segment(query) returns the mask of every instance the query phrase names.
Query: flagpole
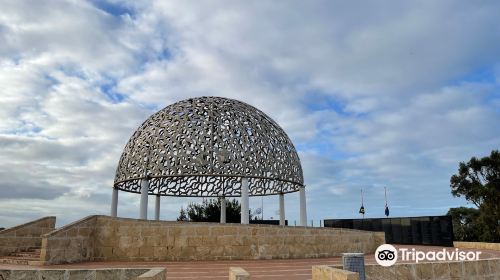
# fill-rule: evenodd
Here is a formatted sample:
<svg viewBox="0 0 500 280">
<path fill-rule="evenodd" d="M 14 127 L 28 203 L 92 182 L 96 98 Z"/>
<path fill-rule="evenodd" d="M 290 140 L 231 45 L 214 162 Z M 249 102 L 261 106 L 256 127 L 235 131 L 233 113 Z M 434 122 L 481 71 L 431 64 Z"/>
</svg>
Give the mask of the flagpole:
<svg viewBox="0 0 500 280">
<path fill-rule="evenodd" d="M 363 193 L 363 189 L 361 189 L 361 193 L 362 207 L 364 207 L 364 200 Z M 364 219 L 365 212 L 363 210 L 362 217 Z"/>
<path fill-rule="evenodd" d="M 387 194 L 386 187 L 384 187 L 385 197 L 385 203 L 387 207 Z"/>
<path fill-rule="evenodd" d="M 389 215 L 389 210 L 387 200 L 387 189 L 388 188 L 384 187 L 385 197 L 385 216 L 388 217 Z"/>
<path fill-rule="evenodd" d="M 263 196 L 261 196 L 261 213 L 262 211 L 261 216 L 261 220 L 265 220 L 262 218 L 264 217 L 264 213 L 263 208 L 264 210 L 263 205 Z"/>
</svg>

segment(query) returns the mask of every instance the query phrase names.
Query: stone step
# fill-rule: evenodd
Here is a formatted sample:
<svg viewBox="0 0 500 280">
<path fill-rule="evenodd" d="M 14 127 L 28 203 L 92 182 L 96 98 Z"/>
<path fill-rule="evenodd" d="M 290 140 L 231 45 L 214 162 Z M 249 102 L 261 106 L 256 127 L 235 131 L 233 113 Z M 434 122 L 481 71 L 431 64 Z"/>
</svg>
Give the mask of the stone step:
<svg viewBox="0 0 500 280">
<path fill-rule="evenodd" d="M 31 266 L 40 266 L 45 265 L 45 262 L 38 260 L 36 261 L 28 261 L 28 265 Z"/>
<path fill-rule="evenodd" d="M 0 263 L 3 264 L 9 264 L 24 265 L 28 265 L 30 261 L 35 261 L 33 260 L 29 260 L 24 258 L 6 257 L 1 257 L 0 259 Z"/>
<path fill-rule="evenodd" d="M 40 258 L 39 256 L 31 257 L 27 257 L 11 256 L 4 256 L 0 257 L 2 259 L 24 259 L 32 261 L 33 260 L 39 260 Z"/>
<path fill-rule="evenodd" d="M 40 254 L 41 250 L 41 248 L 31 248 L 25 252 L 32 252 L 38 254 Z"/>
<path fill-rule="evenodd" d="M 40 248 L 30 248 L 29 250 L 25 251 L 12 253 L 8 256 L 4 256 L 0 257 L 0 263 L 3 264 L 10 264 L 25 265 L 36 264 L 40 262 Z"/>
<path fill-rule="evenodd" d="M 40 258 L 40 253 L 32 252 L 16 252 L 18 253 L 13 253 L 8 256 L 10 256 L 24 258 Z"/>
</svg>

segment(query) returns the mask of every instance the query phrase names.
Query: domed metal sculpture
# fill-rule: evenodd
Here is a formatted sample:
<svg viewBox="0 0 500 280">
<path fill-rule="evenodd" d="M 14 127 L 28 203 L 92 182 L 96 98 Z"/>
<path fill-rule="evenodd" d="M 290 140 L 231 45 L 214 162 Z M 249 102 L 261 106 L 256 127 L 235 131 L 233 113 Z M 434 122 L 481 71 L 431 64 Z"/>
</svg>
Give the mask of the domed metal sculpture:
<svg viewBox="0 0 500 280">
<path fill-rule="evenodd" d="M 149 194 L 172 196 L 228 197 L 241 195 L 241 177 L 249 178 L 249 195 L 270 195 L 298 191 L 303 184 L 303 176 L 300 161 L 294 146 L 282 128 L 261 111 L 245 103 L 231 99 L 216 97 L 202 97 L 184 100 L 168 106 L 149 117 L 132 136 L 124 149 L 116 172 L 115 187 L 124 191 L 140 193 L 142 178 L 149 177 Z"/>
<path fill-rule="evenodd" d="M 111 216 L 117 216 L 118 190 L 136 193 L 141 193 L 140 214 L 141 219 L 147 219 L 148 194 L 156 196 L 156 206 L 155 217 L 159 220 L 160 204 L 160 196 L 201 197 L 230 197 L 241 196 L 241 223 L 248 223 L 249 196 L 258 196 L 278 194 L 280 198 L 280 225 L 285 225 L 284 208 L 284 194 L 300 190 L 300 224 L 306 226 L 306 207 L 304 182 L 300 160 L 292 143 L 281 127 L 261 111 L 245 103 L 231 99 L 216 97 L 201 97 L 184 100 L 168 106 L 149 117 L 136 131 L 125 146 L 116 171 L 111 208 Z M 225 222 L 225 199 L 221 199 L 221 223 Z"/>
</svg>

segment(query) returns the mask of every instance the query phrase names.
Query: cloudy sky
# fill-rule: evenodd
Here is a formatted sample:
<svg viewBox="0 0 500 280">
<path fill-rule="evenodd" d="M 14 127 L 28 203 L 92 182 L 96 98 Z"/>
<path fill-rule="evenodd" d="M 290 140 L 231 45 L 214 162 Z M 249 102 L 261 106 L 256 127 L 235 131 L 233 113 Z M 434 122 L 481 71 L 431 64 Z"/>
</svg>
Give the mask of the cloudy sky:
<svg viewBox="0 0 500 280">
<path fill-rule="evenodd" d="M 90 214 L 108 214 L 114 172 L 123 147 L 136 128 L 152 113 L 174 102 L 191 97 L 212 95 L 238 99 L 259 108 L 278 122 L 290 136 L 300 154 L 307 186 L 309 219 L 359 217 L 360 189 L 365 189 L 367 217 L 383 217 L 384 187 L 388 187 L 391 216 L 443 215 L 451 207 L 467 205 L 465 201 L 450 195 L 449 177 L 457 171 L 458 162 L 485 155 L 500 146 L 500 2 L 496 1 L 208 1 L 86 1 L 38 1 L 0 0 L 0 226 L 9 226 L 45 215 L 57 215 L 59 226 Z M 138 217 L 139 196 L 120 192 L 119 216 Z M 175 219 L 181 206 L 200 199 L 163 198 L 161 219 Z M 292 221 L 298 218 L 298 196 L 296 192 L 286 196 L 287 218 Z M 263 202 L 266 217 L 276 216 L 278 197 L 266 197 Z M 251 209 L 261 206 L 261 198 L 250 198 Z"/>
</svg>

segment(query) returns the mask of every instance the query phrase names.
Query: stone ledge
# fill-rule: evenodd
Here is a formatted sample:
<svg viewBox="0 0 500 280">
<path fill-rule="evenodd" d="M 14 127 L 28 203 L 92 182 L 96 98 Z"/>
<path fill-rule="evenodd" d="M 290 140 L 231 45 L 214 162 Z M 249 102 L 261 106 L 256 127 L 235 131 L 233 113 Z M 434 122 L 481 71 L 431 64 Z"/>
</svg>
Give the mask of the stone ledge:
<svg viewBox="0 0 500 280">
<path fill-rule="evenodd" d="M 87 222 L 95 223 L 96 222 L 91 220 L 96 219 L 100 216 L 99 215 L 90 215 L 74 222 L 54 230 L 41 236 L 44 238 L 61 235 L 64 234 L 63 236 L 65 236 L 67 231 L 73 228 L 78 227 L 81 225 L 85 224 Z"/>
<path fill-rule="evenodd" d="M 500 279 L 500 259 L 486 259 L 477 261 L 462 261 L 440 262 L 410 263 L 396 264 L 390 267 L 384 267 L 374 264 L 364 266 L 367 279 L 374 280 L 399 279 L 413 279 L 417 280 L 440 279 L 446 280 L 465 279 Z"/>
<path fill-rule="evenodd" d="M 148 271 L 137 277 L 137 280 L 162 280 L 166 279 L 166 269 L 162 268 L 153 268 Z"/>
<path fill-rule="evenodd" d="M 118 268 L 114 269 L 108 268 L 110 269 L 0 269 L 0 279 L 7 280 L 30 279 L 54 279 L 77 280 L 83 279 L 90 280 L 118 279 L 127 280 L 162 280 L 166 279 L 165 269 L 151 269 L 154 271 L 150 274 L 152 278 L 138 278 L 152 271 L 148 268 Z"/>
<path fill-rule="evenodd" d="M 50 228 L 54 229 L 56 218 L 55 216 L 46 216 L 48 217 L 43 217 L 26 223 L 22 224 L 9 228 L 4 229 L 0 231 L 0 235 L 5 235 L 11 232 L 28 227 L 34 225 L 38 223 L 47 222 L 43 228 Z"/>
<path fill-rule="evenodd" d="M 454 241 L 453 243 L 454 247 L 458 248 L 471 249 L 479 249 L 496 250 L 500 251 L 500 243 L 496 243 L 476 242 L 470 242 Z"/>
<path fill-rule="evenodd" d="M 354 272 L 344 270 L 330 266 L 324 265 L 320 265 L 318 266 L 313 266 L 312 269 L 312 279 L 315 280 L 359 280 L 359 274 Z"/>
<path fill-rule="evenodd" d="M 250 275 L 247 271 L 240 267 L 230 267 L 229 270 L 229 280 L 248 280 L 250 279 Z"/>
</svg>

